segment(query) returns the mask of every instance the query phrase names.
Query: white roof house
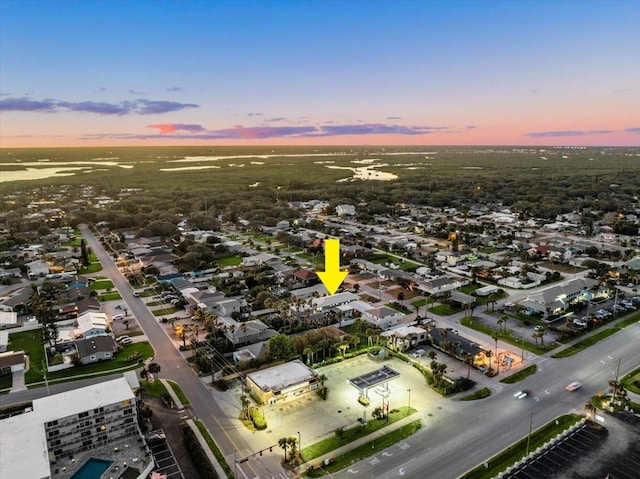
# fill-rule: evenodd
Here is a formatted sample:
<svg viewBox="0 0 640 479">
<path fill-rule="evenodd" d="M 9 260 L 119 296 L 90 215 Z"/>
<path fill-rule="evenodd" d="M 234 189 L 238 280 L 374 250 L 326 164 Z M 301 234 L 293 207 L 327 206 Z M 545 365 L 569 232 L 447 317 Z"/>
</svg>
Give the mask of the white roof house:
<svg viewBox="0 0 640 479">
<path fill-rule="evenodd" d="M 359 300 L 359 296 L 353 293 L 349 292 L 344 292 L 312 299 L 313 309 L 320 311 L 326 310 L 343 304 L 349 303 L 353 301 Z"/>
<path fill-rule="evenodd" d="M 91 311 L 77 317 L 78 329 L 84 338 L 87 338 L 98 335 L 105 334 L 108 326 L 109 326 L 109 320 L 105 313 Z"/>
</svg>

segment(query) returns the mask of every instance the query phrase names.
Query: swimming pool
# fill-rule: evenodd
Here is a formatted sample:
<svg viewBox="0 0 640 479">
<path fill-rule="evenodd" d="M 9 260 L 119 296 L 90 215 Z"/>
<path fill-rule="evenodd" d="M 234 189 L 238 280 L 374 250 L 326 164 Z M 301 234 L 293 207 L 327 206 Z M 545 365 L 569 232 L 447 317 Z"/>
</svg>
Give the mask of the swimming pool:
<svg viewBox="0 0 640 479">
<path fill-rule="evenodd" d="M 107 470 L 114 461 L 95 458 L 92 457 L 87 460 L 76 473 L 74 473 L 71 479 L 100 479 L 101 475 Z"/>
</svg>

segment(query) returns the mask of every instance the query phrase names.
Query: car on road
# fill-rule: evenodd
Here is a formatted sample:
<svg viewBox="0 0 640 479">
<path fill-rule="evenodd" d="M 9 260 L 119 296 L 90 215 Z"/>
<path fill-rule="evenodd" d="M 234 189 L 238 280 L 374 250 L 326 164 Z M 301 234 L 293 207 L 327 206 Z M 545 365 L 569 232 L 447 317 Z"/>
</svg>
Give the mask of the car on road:
<svg viewBox="0 0 640 479">
<path fill-rule="evenodd" d="M 577 381 L 573 381 L 564 388 L 568 391 L 575 391 L 581 388 L 582 384 L 582 383 Z"/>
<path fill-rule="evenodd" d="M 130 344 L 133 342 L 132 338 L 126 335 L 122 336 L 120 336 L 117 340 L 118 343 L 122 345 L 126 344 Z"/>
<path fill-rule="evenodd" d="M 522 390 L 515 393 L 514 396 L 517 399 L 523 399 L 530 395 L 530 391 L 525 389 L 526 390 Z"/>
<path fill-rule="evenodd" d="M 133 294 L 134 297 L 139 297 L 140 295 L 141 294 L 137 291 L 134 291 Z"/>
</svg>

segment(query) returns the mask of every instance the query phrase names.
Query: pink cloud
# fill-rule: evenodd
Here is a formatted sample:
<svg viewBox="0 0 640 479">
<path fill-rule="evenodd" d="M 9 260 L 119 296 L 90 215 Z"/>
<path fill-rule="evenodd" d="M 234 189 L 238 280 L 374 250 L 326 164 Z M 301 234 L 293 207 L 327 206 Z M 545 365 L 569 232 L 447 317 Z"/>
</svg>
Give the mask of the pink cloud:
<svg viewBox="0 0 640 479">
<path fill-rule="evenodd" d="M 160 134 L 174 133 L 179 130 L 193 132 L 201 132 L 205 130 L 201 125 L 195 124 L 164 123 L 162 124 L 157 124 L 147 125 L 147 128 L 157 129 Z"/>
</svg>

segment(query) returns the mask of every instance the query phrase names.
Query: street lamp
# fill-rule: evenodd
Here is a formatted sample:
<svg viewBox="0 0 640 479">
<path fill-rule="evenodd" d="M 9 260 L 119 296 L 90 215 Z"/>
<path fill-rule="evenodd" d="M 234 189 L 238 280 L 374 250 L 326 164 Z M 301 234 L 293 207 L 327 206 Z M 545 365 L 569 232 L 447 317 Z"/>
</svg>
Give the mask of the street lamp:
<svg viewBox="0 0 640 479">
<path fill-rule="evenodd" d="M 408 406 L 410 409 L 411 405 L 410 407 L 411 393 L 411 389 L 409 389 L 411 388 L 407 389 L 408 395 Z"/>
</svg>

